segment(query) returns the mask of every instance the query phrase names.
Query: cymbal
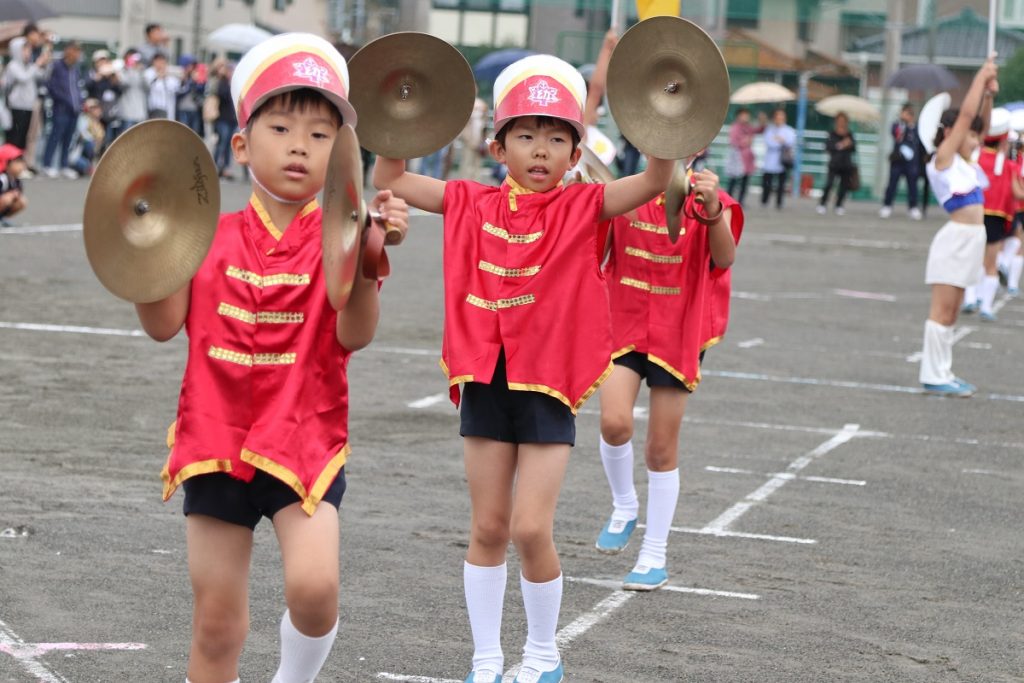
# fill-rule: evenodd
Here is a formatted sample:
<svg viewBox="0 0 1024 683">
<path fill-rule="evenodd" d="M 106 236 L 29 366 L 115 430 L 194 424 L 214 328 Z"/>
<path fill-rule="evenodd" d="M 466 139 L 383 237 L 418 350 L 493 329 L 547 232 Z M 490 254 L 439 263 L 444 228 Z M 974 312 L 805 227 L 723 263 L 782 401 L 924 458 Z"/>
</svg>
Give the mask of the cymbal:
<svg viewBox="0 0 1024 683">
<path fill-rule="evenodd" d="M 340 311 L 344 308 L 351 293 L 359 264 L 363 229 L 367 221 L 365 205 L 362 199 L 363 171 L 359 141 L 351 124 L 343 124 L 339 130 L 331 150 L 324 187 L 322 219 L 322 251 L 323 267 L 328 299 L 333 308 Z"/>
<path fill-rule="evenodd" d="M 681 213 L 687 197 L 690 193 L 691 187 L 686 166 L 678 160 L 674 166 L 672 177 L 666 190 L 664 207 L 669 240 L 674 244 L 678 239 L 681 229 Z"/>
<path fill-rule="evenodd" d="M 202 264 L 215 235 L 220 208 L 220 190 L 216 166 L 204 142 L 188 126 L 169 120 L 150 120 L 134 126 L 117 138 L 103 156 L 90 181 L 84 208 L 83 230 L 86 253 L 91 266 L 101 283 L 116 296 L 137 303 L 153 302 L 166 298 L 187 284 Z"/>
<path fill-rule="evenodd" d="M 727 114 L 730 90 L 728 73 L 722 53 L 709 35 L 693 22 L 674 16 L 656 16 L 635 24 L 621 37 L 610 59 L 607 78 L 608 104 L 621 133 L 642 152 L 661 159 L 683 159 L 705 149 L 719 132 Z"/>
<path fill-rule="evenodd" d="M 580 143 L 579 147 L 582 152 L 580 163 L 592 181 L 606 184 L 615 180 L 615 176 L 611 171 L 585 143 Z"/>
<path fill-rule="evenodd" d="M 461 132 L 470 118 L 476 95 L 475 83 L 470 66 L 462 54 L 446 41 L 425 33 L 399 32 L 383 36 L 364 45 L 348 63 L 351 80 L 351 101 L 359 116 L 359 130 L 363 147 L 386 158 L 407 159 L 422 157 L 441 149 Z"/>
</svg>

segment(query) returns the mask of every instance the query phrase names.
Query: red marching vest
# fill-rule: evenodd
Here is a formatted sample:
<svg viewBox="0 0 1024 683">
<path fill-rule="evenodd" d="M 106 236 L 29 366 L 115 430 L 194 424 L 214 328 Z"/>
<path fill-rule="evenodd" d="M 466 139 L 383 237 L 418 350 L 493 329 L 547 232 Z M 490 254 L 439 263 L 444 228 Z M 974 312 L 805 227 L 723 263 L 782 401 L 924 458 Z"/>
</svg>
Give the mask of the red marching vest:
<svg viewBox="0 0 1024 683">
<path fill-rule="evenodd" d="M 304 208 L 283 234 L 278 230 L 255 195 L 243 212 L 222 215 L 209 253 L 193 279 L 186 326 L 189 342 L 188 359 L 180 394 L 177 419 L 167 436 L 171 451 L 162 475 L 165 501 L 189 477 L 220 471 L 249 482 L 259 468 L 290 486 L 302 500 L 304 511 L 311 516 L 350 453 L 347 436 L 348 396 L 346 369 L 350 353 L 336 341 L 336 313 L 328 303 L 322 271 L 321 212 L 314 199 Z"/>
<path fill-rule="evenodd" d="M 509 389 L 544 392 L 564 403 L 575 413 L 611 371 L 611 339 L 607 292 L 597 258 L 598 221 L 603 205 L 603 185 L 576 184 L 542 193 L 528 192 L 508 181 L 498 188 L 467 181 L 447 181 L 444 197 L 444 250 L 445 316 L 441 365 L 448 377 L 453 403 L 459 403 L 459 382 L 490 383 L 500 350 L 504 348 Z"/>
<path fill-rule="evenodd" d="M 986 216 L 997 216 L 1007 221 L 1007 231 L 1017 207 L 1017 201 L 1013 194 L 1012 177 L 1021 173 L 1018 163 L 1005 158 L 1000 176 L 995 174 L 995 168 L 998 150 L 987 146 L 982 148 L 978 159 L 978 163 L 985 173 L 989 181 L 989 187 L 984 190 L 984 212 Z"/>
<path fill-rule="evenodd" d="M 675 245 L 668 241 L 663 195 L 638 208 L 635 219 L 624 216 L 614 218 L 611 254 L 605 268 L 612 313 L 614 358 L 633 351 L 647 354 L 649 360 L 663 368 L 678 379 L 692 392 L 700 382 L 699 354 L 719 341 L 725 332 L 728 319 L 730 288 L 730 270 L 712 267 L 706 226 L 694 219 L 683 218 L 680 236 Z M 721 190 L 718 195 L 724 209 L 731 209 L 731 228 L 734 238 L 738 243 L 744 220 L 742 207 Z M 687 206 L 692 208 L 693 196 L 687 199 Z"/>
</svg>

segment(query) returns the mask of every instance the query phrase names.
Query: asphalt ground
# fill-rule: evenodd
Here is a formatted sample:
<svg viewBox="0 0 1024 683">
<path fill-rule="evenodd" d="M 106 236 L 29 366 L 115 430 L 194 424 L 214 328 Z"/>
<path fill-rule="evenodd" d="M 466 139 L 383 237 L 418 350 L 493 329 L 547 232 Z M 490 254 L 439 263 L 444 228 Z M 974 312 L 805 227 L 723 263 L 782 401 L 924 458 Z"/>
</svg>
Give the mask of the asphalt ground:
<svg viewBox="0 0 1024 683">
<path fill-rule="evenodd" d="M 622 556 L 604 557 L 592 547 L 611 505 L 598 453 L 597 399 L 587 404 L 578 421 L 578 439 L 560 502 L 555 531 L 566 579 L 559 638 L 569 680 L 581 683 L 654 683 L 684 681 L 1024 681 L 1024 540 L 1021 529 L 1024 302 L 1003 299 L 996 324 L 963 317 L 953 367 L 980 390 L 972 399 L 938 399 L 918 392 L 916 362 L 929 295 L 922 281 L 927 245 L 944 218 L 934 208 L 925 222 L 910 222 L 902 209 L 883 222 L 874 204 L 853 204 L 845 217 L 818 217 L 806 199 L 778 211 L 751 204 L 735 267 L 730 333 L 706 356 L 704 380 L 689 404 L 681 442 L 682 491 L 669 548 L 670 586 L 649 595 L 616 590 L 634 561 L 640 534 Z M 0 232 L 0 681 L 183 681 L 192 619 L 180 494 L 164 505 L 159 477 L 187 348 L 182 338 L 161 345 L 139 335 L 133 309 L 101 288 L 85 260 L 80 224 L 85 181 L 32 181 L 27 185 L 32 204 L 19 227 Z M 444 398 L 446 383 L 437 365 L 442 321 L 441 232 L 438 217 L 416 217 L 406 244 L 390 250 L 394 273 L 383 289 L 383 318 L 375 342 L 350 363 L 352 453 L 341 517 L 341 629 L 320 681 L 462 681 L 472 653 L 460 578 L 469 518 L 456 410 Z M 242 681 L 268 681 L 276 667 L 278 624 L 283 608 L 279 557 L 270 524 L 258 527 L 251 586 L 252 626 L 241 664 Z M 503 639 L 508 668 L 518 663 L 526 631 L 512 550 Z M 249 193 L 245 184 L 224 185 L 224 208 L 240 209 Z M 635 443 L 641 444 L 645 427 L 642 394 Z M 639 458 L 636 475 L 643 503 L 647 481 Z"/>
</svg>

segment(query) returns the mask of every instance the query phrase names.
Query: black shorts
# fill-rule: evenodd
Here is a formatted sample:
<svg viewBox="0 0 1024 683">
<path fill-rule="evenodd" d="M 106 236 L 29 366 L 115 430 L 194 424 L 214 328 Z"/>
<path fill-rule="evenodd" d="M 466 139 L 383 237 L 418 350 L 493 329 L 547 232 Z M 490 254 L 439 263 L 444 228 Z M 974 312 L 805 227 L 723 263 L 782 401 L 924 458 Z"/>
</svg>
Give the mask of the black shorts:
<svg viewBox="0 0 1024 683">
<path fill-rule="evenodd" d="M 664 387 L 681 389 L 688 393 L 692 393 L 681 381 L 662 367 L 650 361 L 647 354 L 632 351 L 614 359 L 614 364 L 626 367 L 634 371 L 643 379 L 645 378 L 648 387 Z M 698 361 L 702 362 L 705 351 L 701 351 Z"/>
<path fill-rule="evenodd" d="M 1018 228 L 1022 227 L 1024 224 L 1024 212 L 1017 212 L 1014 216 L 1011 233 Z"/>
<path fill-rule="evenodd" d="M 230 523 L 254 529 L 262 517 L 270 519 L 283 508 L 300 501 L 298 494 L 288 486 L 270 474 L 257 470 L 252 482 L 244 482 L 225 473 L 214 473 L 195 476 L 184 481 L 182 485 L 185 493 L 183 512 L 186 516 L 192 514 L 203 514 Z M 334 481 L 321 499 L 338 509 L 346 488 L 345 470 L 343 466 Z"/>
<path fill-rule="evenodd" d="M 507 384 L 504 351 L 499 356 L 491 384 L 467 382 L 464 387 L 460 410 L 460 435 L 486 438 L 507 443 L 564 443 L 574 446 L 576 432 L 575 417 L 569 407 L 554 397 L 535 391 L 510 390 Z"/>
<path fill-rule="evenodd" d="M 987 243 L 992 244 L 1006 239 L 1010 234 L 1009 227 L 1010 223 L 1001 216 L 984 215 L 984 223 L 986 230 Z"/>
</svg>

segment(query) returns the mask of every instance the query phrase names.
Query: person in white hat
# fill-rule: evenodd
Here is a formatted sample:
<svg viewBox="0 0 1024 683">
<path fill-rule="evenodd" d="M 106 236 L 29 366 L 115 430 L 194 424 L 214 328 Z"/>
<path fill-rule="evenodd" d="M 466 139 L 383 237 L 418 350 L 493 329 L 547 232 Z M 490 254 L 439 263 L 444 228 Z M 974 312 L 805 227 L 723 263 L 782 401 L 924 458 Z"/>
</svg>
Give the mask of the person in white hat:
<svg viewBox="0 0 1024 683">
<path fill-rule="evenodd" d="M 668 183 L 673 163 L 652 158 L 645 172 L 604 185 L 562 183 L 563 176 L 579 160 L 586 90 L 582 77 L 570 64 L 549 55 L 533 55 L 508 66 L 495 80 L 493 157 L 508 167 L 508 176 L 499 188 L 461 180 L 445 182 L 406 172 L 405 161 L 379 158 L 373 174 L 375 186 L 390 189 L 416 207 L 444 215 L 445 312 L 442 357 L 453 400 L 459 403 L 459 384 L 465 384 L 460 411 L 466 471 L 472 507 L 472 527 L 464 569 L 464 586 L 475 651 L 467 683 L 493 683 L 501 679 L 504 663 L 501 641 L 502 608 L 507 577 L 506 554 L 510 539 L 521 556 L 521 588 L 529 628 L 517 683 L 559 683 L 565 675 L 555 639 L 562 594 L 561 566 L 553 538 L 553 521 L 561 484 L 575 438 L 575 414 L 611 372 L 611 336 L 607 294 L 598 263 L 599 224 L 653 199 Z"/>
<path fill-rule="evenodd" d="M 992 110 L 988 128 L 978 159 L 978 164 L 985 173 L 988 183 L 984 191 L 984 221 L 986 229 L 986 246 L 977 286 L 968 286 L 965 291 L 964 313 L 979 312 L 979 318 L 984 322 L 996 322 L 994 303 L 999 286 L 997 258 L 1003 247 L 1003 243 L 1012 233 L 1012 223 L 1017 202 L 1024 199 L 1024 189 L 1018 163 L 1007 158 L 1010 127 L 1010 111 L 1000 107 Z"/>
<path fill-rule="evenodd" d="M 942 114 L 935 140 L 936 151 L 926 170 L 935 195 L 949 215 L 949 221 L 935 234 L 929 249 L 924 282 L 931 286 L 931 303 L 924 330 L 919 379 L 926 392 L 941 396 L 966 397 L 975 394 L 975 386 L 955 376 L 952 370 L 952 358 L 954 326 L 963 301 L 965 288 L 976 283 L 985 250 L 984 202 L 983 187 L 986 181 L 983 171 L 968 161 L 977 148 L 987 126 L 991 108 L 991 96 L 998 91 L 997 68 L 992 55 L 978 71 L 959 109 L 950 109 Z"/>
<path fill-rule="evenodd" d="M 231 139 L 236 160 L 249 166 L 254 190 L 245 210 L 221 216 L 211 248 L 191 283 L 164 301 L 136 305 L 144 330 L 160 341 L 187 327 L 189 352 L 175 423 L 167 434 L 171 451 L 163 472 L 165 501 L 181 485 L 183 489 L 189 571 L 194 594 L 192 640 L 186 680 L 196 683 L 238 682 L 240 657 L 248 629 L 248 578 L 255 526 L 264 517 L 271 519 L 281 548 L 286 608 L 281 623 L 281 659 L 272 683 L 300 683 L 314 680 L 331 650 L 338 624 L 338 507 L 345 489 L 345 463 L 349 454 L 347 361 L 352 352 L 366 346 L 374 335 L 379 313 L 378 282 L 357 275 L 348 304 L 338 313 L 329 305 L 322 273 L 321 212 L 315 197 L 323 187 L 332 145 L 342 122 L 355 123 L 355 113 L 348 101 L 348 73 L 344 60 L 327 41 L 309 34 L 284 34 L 269 39 L 245 54 L 231 80 L 241 131 Z M 404 232 L 408 224 L 406 204 L 383 191 L 371 202 L 383 218 Z M 212 181 L 198 174 L 196 185 Z"/>
</svg>

